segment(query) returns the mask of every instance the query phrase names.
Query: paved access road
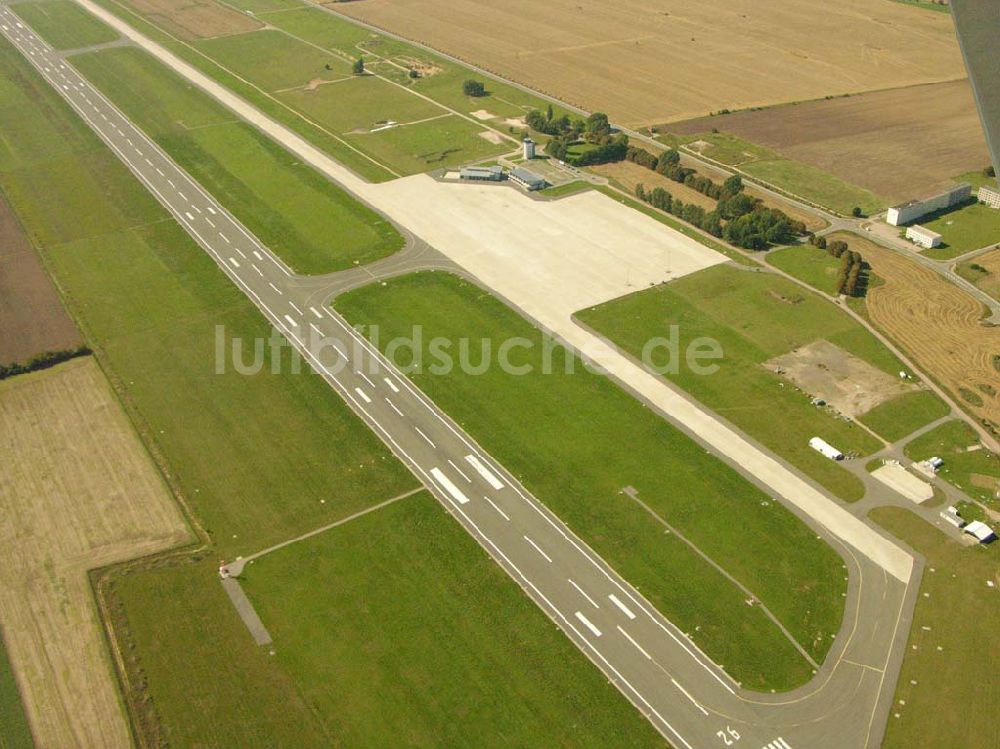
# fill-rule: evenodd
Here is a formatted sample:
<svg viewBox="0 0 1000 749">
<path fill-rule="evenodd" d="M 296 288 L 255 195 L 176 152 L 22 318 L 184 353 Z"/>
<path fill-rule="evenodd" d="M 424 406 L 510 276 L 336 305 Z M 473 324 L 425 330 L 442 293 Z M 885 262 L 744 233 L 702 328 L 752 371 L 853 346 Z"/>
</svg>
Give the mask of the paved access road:
<svg viewBox="0 0 1000 749">
<path fill-rule="evenodd" d="M 852 565 L 847 621 L 828 662 L 809 685 L 792 693 L 772 697 L 745 692 L 714 664 L 501 467 L 334 312 L 311 301 L 317 299 L 316 280 L 296 276 L 62 58 L 33 33 L 6 5 L 0 5 L 0 32 L 13 43 L 261 311 L 422 481 L 510 576 L 677 749 L 735 746 L 756 749 L 848 749 L 878 746 L 900 653 L 892 648 L 898 632 L 905 632 L 908 587 L 866 558 L 844 550 Z"/>
</svg>

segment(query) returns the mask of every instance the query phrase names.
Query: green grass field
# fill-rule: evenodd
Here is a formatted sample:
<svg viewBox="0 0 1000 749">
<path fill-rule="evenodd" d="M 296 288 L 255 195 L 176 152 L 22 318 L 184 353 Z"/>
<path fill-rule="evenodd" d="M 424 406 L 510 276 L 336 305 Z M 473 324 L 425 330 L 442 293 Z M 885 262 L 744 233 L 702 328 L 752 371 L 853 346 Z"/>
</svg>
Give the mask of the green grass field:
<svg viewBox="0 0 1000 749">
<path fill-rule="evenodd" d="M 997 605 L 998 591 L 985 583 L 1000 580 L 1000 564 L 995 546 L 969 548 L 956 542 L 909 511 L 898 508 L 878 508 L 870 514 L 873 519 L 927 558 L 908 643 L 882 749 L 911 749 L 915 747 L 996 747 L 996 740 L 983 737 L 981 727 L 970 716 L 995 715 L 1000 707 L 1000 692 L 993 679 L 982 680 L 968 675 L 986 669 L 989 673 L 1000 666 L 1000 653 L 996 646 L 996 633 L 1000 627 L 1000 609 Z"/>
<path fill-rule="evenodd" d="M 947 260 L 970 251 L 991 245 L 1000 245 L 1000 211 L 976 202 L 972 202 L 959 208 L 937 214 L 919 223 L 923 226 L 942 235 L 943 243 L 941 247 L 923 251 L 923 255 L 940 260 Z"/>
<path fill-rule="evenodd" d="M 605 378 L 585 372 L 565 374 L 565 361 L 580 363 L 561 348 L 554 353 L 553 374 L 543 374 L 540 335 L 528 322 L 479 288 L 446 274 L 427 273 L 409 276 L 352 292 L 338 299 L 336 306 L 355 324 L 378 325 L 381 342 L 412 333 L 411 325 L 422 324 L 425 342 L 439 335 L 454 342 L 467 337 L 476 353 L 485 339 L 496 349 L 498 342 L 520 335 L 536 343 L 522 359 L 536 368 L 531 376 L 510 376 L 496 366 L 479 375 L 456 370 L 447 375 L 416 374 L 415 381 L 609 562 L 737 679 L 754 688 L 785 688 L 809 678 L 807 664 L 759 611 L 747 608 L 739 591 L 681 542 L 670 535 L 621 490 L 628 485 L 637 488 L 642 499 L 760 597 L 815 658 L 822 659 L 840 622 L 843 582 L 839 558 L 802 523 L 737 474 Z"/>
<path fill-rule="evenodd" d="M 849 183 L 810 165 L 785 158 L 779 153 L 727 133 L 708 133 L 691 136 L 684 136 L 681 140 L 668 134 L 663 138 L 664 142 L 689 144 L 699 140 L 711 144 L 699 152 L 705 156 L 718 162 L 739 168 L 751 176 L 768 183 L 782 190 L 845 215 L 850 215 L 855 206 L 860 207 L 868 215 L 885 207 L 885 202 L 869 191 Z"/>
<path fill-rule="evenodd" d="M 767 253 L 767 262 L 777 268 L 804 282 L 825 294 L 832 295 L 836 293 L 836 282 L 840 267 L 840 260 L 830 255 L 827 251 L 808 245 L 794 245 L 789 247 L 773 250 Z"/>
<path fill-rule="evenodd" d="M 961 276 L 995 299 L 1000 300 L 1000 274 L 988 270 L 979 263 L 978 258 L 961 263 L 956 268 L 956 272 Z"/>
<path fill-rule="evenodd" d="M 955 420 L 941 425 L 906 445 L 905 453 L 911 460 L 920 461 L 936 456 L 945 461 L 937 475 L 953 484 L 973 498 L 996 506 L 996 493 L 1000 488 L 1000 457 L 984 448 L 969 451 L 968 448 L 980 444 L 975 432 L 963 421 Z"/>
<path fill-rule="evenodd" d="M 34 749 L 34 743 L 14 675 L 11 669 L 5 649 L 2 636 L 0 636 L 0 749 Z"/>
<path fill-rule="evenodd" d="M 859 417 L 858 420 L 890 442 L 895 442 L 928 424 L 949 414 L 951 409 L 930 390 L 921 390 L 903 394 L 883 403 Z"/>
<path fill-rule="evenodd" d="M 315 695 L 317 685 L 300 683 L 287 667 L 297 659 L 292 646 L 277 642 L 278 660 L 254 645 L 218 583 L 217 562 L 299 534 L 417 486 L 415 481 L 323 381 L 313 375 L 215 373 L 214 325 L 249 340 L 268 333 L 263 318 L 83 125 L 16 52 L 0 40 L 0 111 L 18 113 L 18 132 L 34 133 L 25 143 L 5 137 L 0 145 L 0 185 L 51 268 L 73 311 L 151 447 L 167 461 L 169 477 L 215 542 L 199 564 L 176 562 L 115 581 L 112 618 L 128 636 L 130 665 L 147 688 L 162 736 L 171 746 L 330 746 L 339 743 L 325 721 L 336 719 L 372 727 L 386 720 L 387 704 L 347 700 L 343 714 L 319 718 L 305 690 Z M 469 735 L 510 730 L 503 721 L 507 707 L 518 704 L 524 733 L 560 731 L 583 745 L 663 746 L 650 726 L 519 592 L 517 588 L 430 499 L 423 500 L 428 520 L 408 529 L 388 518 L 402 540 L 392 548 L 360 546 L 336 551 L 360 584 L 361 607 L 378 588 L 408 591 L 417 606 L 395 611 L 417 617 L 410 625 L 478 639 L 484 621 L 496 636 L 498 622 L 506 622 L 507 639 L 478 643 L 492 651 L 488 677 L 502 688 L 491 714 L 470 712 L 461 717 Z M 373 630 L 356 628 L 351 664 L 329 663 L 352 684 L 398 684 L 399 664 L 384 663 L 371 648 Z M 487 666 L 474 660 L 452 666 L 423 654 L 441 692 L 460 695 L 470 673 L 485 673 Z M 400 549 L 411 548 L 412 562 L 432 566 L 441 619 L 435 620 L 413 587 L 425 568 L 400 564 Z M 413 646 L 393 640 L 407 624 L 400 618 L 377 634 L 384 653 Z M 429 718 L 412 714 L 396 716 L 394 725 L 406 736 L 429 730 Z M 63 183 L 66 195 L 87 194 L 87 201 L 64 201 L 52 190 Z M 317 668 L 324 667 L 315 653 L 301 653 Z M 428 695 L 411 682 L 413 702 Z M 577 707 L 585 707 L 592 713 L 581 722 Z M 381 565 L 358 562 L 384 555 Z M 430 728 L 459 717 L 449 713 Z M 544 665 L 523 653 L 549 658 Z M 13 704 L 3 692 L 3 710 Z M 466 619 L 480 624 L 464 631 Z M 440 569 L 451 573 L 446 587 Z"/>
<path fill-rule="evenodd" d="M 594 189 L 594 185 L 584 180 L 576 180 L 564 184 L 546 188 L 541 194 L 544 197 L 553 199 L 567 196 Z"/>
<path fill-rule="evenodd" d="M 375 260 L 402 248 L 403 237 L 386 221 L 247 124 L 235 121 L 232 115 L 208 97 L 189 86 L 146 53 L 122 47 L 74 57 L 74 64 L 168 153 L 295 271 L 306 273 L 328 272 Z"/>
<path fill-rule="evenodd" d="M 71 0 L 39 0 L 32 2 L 15 3 L 12 8 L 35 32 L 57 50 L 65 50 L 85 47 L 114 41 L 119 38 L 118 34 Z"/>
<path fill-rule="evenodd" d="M 638 358 L 650 337 L 666 334 L 672 324 L 678 325 L 685 342 L 704 335 L 719 341 L 725 353 L 717 373 L 702 377 L 684 368 L 668 378 L 729 421 L 815 479 L 835 495 L 850 502 L 861 498 L 865 489 L 859 479 L 838 464 L 824 458 L 807 446 L 809 438 L 819 435 L 845 452 L 866 455 L 881 447 L 869 434 L 810 404 L 810 397 L 761 365 L 767 360 L 819 339 L 828 340 L 885 371 L 898 372 L 899 362 L 857 323 L 831 305 L 802 290 L 788 280 L 772 275 L 746 273 L 721 265 L 675 281 L 577 314 L 579 318 Z"/>
</svg>

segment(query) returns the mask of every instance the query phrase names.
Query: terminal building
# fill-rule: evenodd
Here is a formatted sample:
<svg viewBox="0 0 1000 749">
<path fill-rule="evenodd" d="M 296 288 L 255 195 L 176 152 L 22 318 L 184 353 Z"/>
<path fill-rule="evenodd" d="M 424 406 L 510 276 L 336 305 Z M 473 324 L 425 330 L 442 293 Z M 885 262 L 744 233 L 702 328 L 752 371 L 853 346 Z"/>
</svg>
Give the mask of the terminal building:
<svg viewBox="0 0 1000 749">
<path fill-rule="evenodd" d="M 918 245 L 927 249 L 932 249 L 942 244 L 942 235 L 918 225 L 914 225 L 907 228 L 906 233 L 906 238 Z"/>
<path fill-rule="evenodd" d="M 887 209 L 886 222 L 893 226 L 900 226 L 912 223 L 927 215 L 936 211 L 945 210 L 960 204 L 969 199 L 971 195 L 971 185 L 964 183 L 948 191 L 923 200 L 912 201 Z"/>
<path fill-rule="evenodd" d="M 484 167 L 471 166 L 460 169 L 460 179 L 470 181 L 502 181 L 504 177 L 503 169 L 499 166 Z"/>
<path fill-rule="evenodd" d="M 529 191 L 540 190 L 546 186 L 546 182 L 544 178 L 533 172 L 522 167 L 516 167 L 510 172 L 509 179 Z"/>
</svg>

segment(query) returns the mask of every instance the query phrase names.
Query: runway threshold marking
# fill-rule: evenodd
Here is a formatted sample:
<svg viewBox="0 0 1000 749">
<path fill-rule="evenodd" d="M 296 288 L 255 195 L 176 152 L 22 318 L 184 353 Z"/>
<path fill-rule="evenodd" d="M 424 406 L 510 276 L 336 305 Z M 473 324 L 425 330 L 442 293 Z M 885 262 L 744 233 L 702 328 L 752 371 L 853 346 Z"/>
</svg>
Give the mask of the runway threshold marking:
<svg viewBox="0 0 1000 749">
<path fill-rule="evenodd" d="M 610 594 L 608 597 L 614 605 L 626 615 L 630 620 L 634 620 L 636 618 L 635 614 L 626 607 L 614 594 Z"/>
<path fill-rule="evenodd" d="M 598 628 L 586 618 L 586 616 L 579 611 L 575 612 L 575 617 L 596 637 L 600 637 L 602 634 Z"/>
<path fill-rule="evenodd" d="M 464 458 L 494 490 L 499 490 L 503 489 L 505 485 L 490 471 L 486 467 L 477 456 L 469 454 Z"/>
<path fill-rule="evenodd" d="M 694 705 L 701 711 L 703 715 L 707 716 L 708 713 L 675 679 L 671 677 L 671 681 L 676 688 Z"/>
<path fill-rule="evenodd" d="M 430 470 L 431 475 L 441 486 L 454 499 L 460 504 L 466 504 L 470 501 L 467 496 L 458 489 L 454 484 L 439 468 L 435 467 Z"/>
<path fill-rule="evenodd" d="M 652 659 L 648 652 L 641 646 L 620 626 L 616 624 L 616 627 L 621 634 L 648 660 L 652 661 Z"/>
<path fill-rule="evenodd" d="M 552 563 L 552 560 L 538 544 L 525 534 L 523 537 L 525 541 L 533 547 L 547 562 Z"/>
<path fill-rule="evenodd" d="M 599 609 L 599 604 L 588 594 L 572 579 L 568 579 L 569 584 L 579 592 L 594 608 Z"/>
<path fill-rule="evenodd" d="M 763 749 L 792 749 L 790 745 L 781 737 L 778 737 L 777 739 L 767 744 Z"/>
</svg>

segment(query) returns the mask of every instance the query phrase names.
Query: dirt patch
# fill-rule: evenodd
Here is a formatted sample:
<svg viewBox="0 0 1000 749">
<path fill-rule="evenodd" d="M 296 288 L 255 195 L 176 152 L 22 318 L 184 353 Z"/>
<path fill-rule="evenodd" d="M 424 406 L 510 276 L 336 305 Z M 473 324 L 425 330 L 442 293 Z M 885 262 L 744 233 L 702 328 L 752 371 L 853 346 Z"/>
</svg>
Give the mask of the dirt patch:
<svg viewBox="0 0 1000 749">
<path fill-rule="evenodd" d="M 126 0 L 126 3 L 142 14 L 150 17 L 155 23 L 171 33 L 183 39 L 209 38 L 244 33 L 263 28 L 262 23 L 242 13 L 207 0 Z"/>
<path fill-rule="evenodd" d="M 714 128 L 776 151 L 782 155 L 813 166 L 869 190 L 891 202 L 900 202 L 952 184 L 953 176 L 980 168 L 990 161 L 974 100 L 967 79 L 929 85 L 917 86 L 697 119 L 669 125 L 666 129 L 681 136 L 707 133 Z"/>
<path fill-rule="evenodd" d="M 915 385 L 904 383 L 835 345 L 824 340 L 818 340 L 808 345 L 765 362 L 764 366 L 782 376 L 813 397 L 824 400 L 831 407 L 845 416 L 853 418 L 901 394 L 915 389 Z"/>
<path fill-rule="evenodd" d="M 8 652 L 38 747 L 126 749 L 133 744 L 120 703 L 86 570 L 175 546 L 188 538 L 187 526 L 93 358 L 88 356 L 40 373 L 19 376 L 0 383 L 0 451 L 4 456 L 4 481 L 0 483 L 0 610 Z"/>
<path fill-rule="evenodd" d="M 417 71 L 421 78 L 426 78 L 431 77 L 442 72 L 442 68 L 427 61 L 411 56 L 402 55 L 392 58 L 394 62 Z"/>
<path fill-rule="evenodd" d="M 727 108 L 734 109 L 960 78 L 966 75 L 950 17 L 886 1 L 854 0 L 820 3 L 815 0 L 760 0 L 753 2 L 663 0 L 657 3 L 635 0 L 606 4 L 558 0 L 551 2 L 475 0 L 410 0 L 370 0 L 331 4 L 330 8 L 447 52 L 590 111 L 605 111 L 615 121 L 634 128 L 688 118 Z"/>
<path fill-rule="evenodd" d="M 981 325 L 985 309 L 979 302 L 931 270 L 897 252 L 882 247 L 854 234 L 840 233 L 830 237 L 850 242 L 852 249 L 860 252 L 871 266 L 874 274 L 885 282 L 869 290 L 866 299 L 867 310 L 873 322 L 908 353 L 928 374 L 960 399 L 960 391 L 980 392 L 982 405 L 967 405 L 971 413 L 1000 425 L 1000 399 L 984 392 L 980 386 L 996 386 L 997 372 L 992 363 L 994 355 L 1000 353 L 1000 328 Z"/>
<path fill-rule="evenodd" d="M 487 121 L 495 118 L 497 116 L 484 109 L 480 109 L 470 113 L 472 116 L 482 121 Z"/>
<path fill-rule="evenodd" d="M 80 333 L 62 305 L 58 294 L 5 200 L 0 195 L 0 363 L 24 362 L 41 352 L 76 348 L 83 343 Z"/>
<path fill-rule="evenodd" d="M 1000 480 L 992 476 L 981 474 L 970 474 L 970 481 L 974 486 L 1000 493 Z"/>
<path fill-rule="evenodd" d="M 506 125 L 512 127 L 518 128 L 522 128 L 526 127 L 525 117 L 522 117 L 516 118 L 508 118 L 501 121 Z"/>
<path fill-rule="evenodd" d="M 487 130 L 478 133 L 479 136 L 491 143 L 499 145 L 504 143 L 504 138 L 499 134 L 491 130 Z"/>
</svg>

